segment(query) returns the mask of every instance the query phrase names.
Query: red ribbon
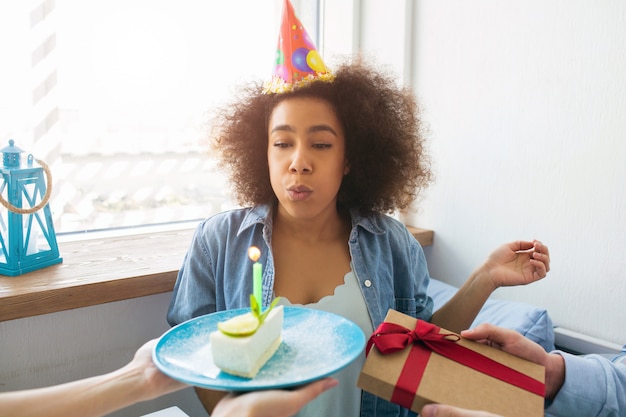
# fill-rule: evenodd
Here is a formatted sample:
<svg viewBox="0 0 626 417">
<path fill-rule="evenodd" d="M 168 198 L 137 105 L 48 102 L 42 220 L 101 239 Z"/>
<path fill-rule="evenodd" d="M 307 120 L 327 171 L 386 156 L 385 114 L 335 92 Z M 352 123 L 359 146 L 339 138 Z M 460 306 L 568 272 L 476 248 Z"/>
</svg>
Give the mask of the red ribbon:
<svg viewBox="0 0 626 417">
<path fill-rule="evenodd" d="M 415 329 L 411 330 L 394 323 L 383 322 L 371 336 L 366 347 L 366 353 L 368 355 L 373 344 L 381 354 L 388 354 L 403 350 L 411 344 L 411 350 L 396 384 L 391 401 L 406 408 L 411 408 L 416 393 L 431 353 L 435 352 L 447 358 L 485 374 L 543 397 L 545 392 L 545 385 L 541 382 L 468 348 L 456 343 L 461 337 L 452 333 L 440 334 L 440 328 L 433 324 L 418 319 Z"/>
</svg>

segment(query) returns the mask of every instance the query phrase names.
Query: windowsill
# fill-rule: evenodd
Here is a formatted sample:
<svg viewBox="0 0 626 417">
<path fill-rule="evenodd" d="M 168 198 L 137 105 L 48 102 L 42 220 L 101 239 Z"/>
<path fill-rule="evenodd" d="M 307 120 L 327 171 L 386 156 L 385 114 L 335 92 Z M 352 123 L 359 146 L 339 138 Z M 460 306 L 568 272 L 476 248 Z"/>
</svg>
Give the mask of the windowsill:
<svg viewBox="0 0 626 417">
<path fill-rule="evenodd" d="M 51 266 L 16 277 L 0 276 L 0 321 L 10 320 L 162 293 L 172 291 L 177 275 L 195 228 L 187 228 L 182 230 L 162 231 L 126 236 L 58 242 L 63 263 Z M 433 231 L 412 227 L 408 227 L 423 247 L 433 244 Z"/>
</svg>

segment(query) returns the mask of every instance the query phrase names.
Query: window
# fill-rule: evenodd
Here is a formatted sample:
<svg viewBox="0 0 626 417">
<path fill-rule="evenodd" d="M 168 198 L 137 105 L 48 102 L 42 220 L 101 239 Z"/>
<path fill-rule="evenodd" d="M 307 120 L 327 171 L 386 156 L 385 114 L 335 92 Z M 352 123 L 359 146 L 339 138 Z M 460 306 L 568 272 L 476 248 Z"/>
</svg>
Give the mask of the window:
<svg viewBox="0 0 626 417">
<path fill-rule="evenodd" d="M 33 2 L 0 2 L 0 147 L 7 146 L 10 139 L 19 147 L 49 165 L 53 179 L 50 204 L 56 232 L 62 233 L 197 220 L 232 206 L 223 174 L 218 171 L 208 149 L 206 111 L 229 97 L 232 87 L 248 79 L 266 79 L 271 72 L 283 0 L 176 1 L 142 0 L 40 0 Z M 292 1 L 311 36 L 315 36 L 317 0 Z"/>
</svg>

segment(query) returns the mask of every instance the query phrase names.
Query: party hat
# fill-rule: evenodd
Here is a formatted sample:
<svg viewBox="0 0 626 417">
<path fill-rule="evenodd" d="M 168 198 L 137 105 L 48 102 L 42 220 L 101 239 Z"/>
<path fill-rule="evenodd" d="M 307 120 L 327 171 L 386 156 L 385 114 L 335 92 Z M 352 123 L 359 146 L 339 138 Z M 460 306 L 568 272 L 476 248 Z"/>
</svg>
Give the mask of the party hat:
<svg viewBox="0 0 626 417">
<path fill-rule="evenodd" d="M 282 20 L 278 41 L 275 66 L 272 79 L 265 83 L 263 92 L 267 94 L 288 92 L 317 80 L 332 82 L 334 77 L 323 61 L 313 42 L 302 24 L 295 14 L 294 9 L 289 0 L 284 0 Z"/>
</svg>

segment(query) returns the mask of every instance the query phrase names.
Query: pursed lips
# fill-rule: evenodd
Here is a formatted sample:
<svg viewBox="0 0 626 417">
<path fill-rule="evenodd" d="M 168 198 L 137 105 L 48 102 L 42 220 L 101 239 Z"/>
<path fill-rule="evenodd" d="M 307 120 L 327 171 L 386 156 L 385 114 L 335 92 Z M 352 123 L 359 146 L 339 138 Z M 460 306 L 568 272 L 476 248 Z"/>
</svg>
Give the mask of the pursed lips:
<svg viewBox="0 0 626 417">
<path fill-rule="evenodd" d="M 310 188 L 302 185 L 298 185 L 300 186 L 292 186 L 287 188 L 288 194 L 290 198 L 290 199 L 298 201 L 308 198 L 312 191 Z"/>
</svg>

